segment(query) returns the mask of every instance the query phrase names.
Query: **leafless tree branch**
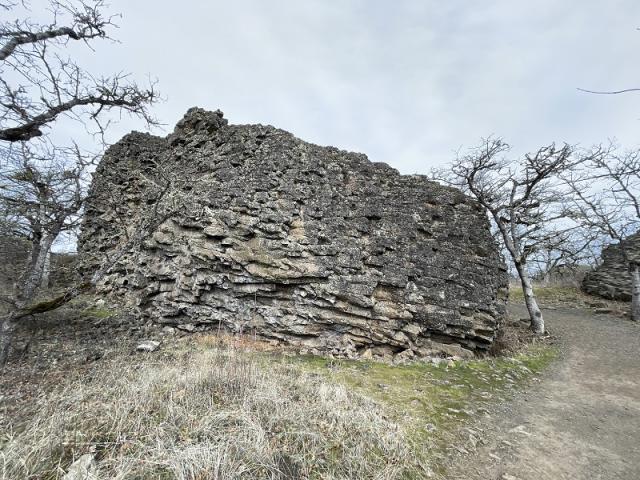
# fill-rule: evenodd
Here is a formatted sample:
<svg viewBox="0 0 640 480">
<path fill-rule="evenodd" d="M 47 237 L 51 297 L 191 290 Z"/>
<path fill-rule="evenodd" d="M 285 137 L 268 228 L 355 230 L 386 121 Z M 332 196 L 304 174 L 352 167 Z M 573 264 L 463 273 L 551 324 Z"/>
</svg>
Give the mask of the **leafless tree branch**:
<svg viewBox="0 0 640 480">
<path fill-rule="evenodd" d="M 577 88 L 577 90 L 582 92 L 601 95 L 614 95 L 626 93 L 631 92 L 636 92 L 640 91 L 640 88 L 632 88 L 614 91 L 596 91 L 579 88 Z"/>
<path fill-rule="evenodd" d="M 562 178 L 571 191 L 570 199 L 573 205 L 574 217 L 585 229 L 609 239 L 609 242 L 617 242 L 621 254 L 628 267 L 632 281 L 632 319 L 640 321 L 640 259 L 632 257 L 627 248 L 629 239 L 640 231 L 640 151 L 629 151 L 620 153 L 613 145 L 599 155 L 589 155 L 580 168 L 566 174 Z"/>
<path fill-rule="evenodd" d="M 114 17 L 105 17 L 103 11 L 106 7 L 104 0 L 49 0 L 52 22 L 43 26 L 28 19 L 0 22 L 0 141 L 11 142 L 27 141 L 45 134 L 44 127 L 50 126 L 62 114 L 83 122 L 92 121 L 101 135 L 104 130 L 104 124 L 100 119 L 108 112 L 114 110 L 143 118 L 150 125 L 158 124 L 147 108 L 159 99 L 154 80 L 144 87 L 129 80 L 129 75 L 120 73 L 110 77 L 96 78 L 82 68 L 71 58 L 64 54 L 68 41 L 81 41 L 90 47 L 92 41 L 108 38 L 108 30 L 117 26 L 114 22 Z M 15 7 L 15 3 L 8 3 L 5 8 L 11 12 Z M 67 21 L 66 25 L 57 23 Z"/>
<path fill-rule="evenodd" d="M 61 116 L 75 120 L 88 132 L 99 135 L 105 147 L 104 130 L 109 127 L 114 113 L 131 115 L 143 119 L 151 126 L 157 123 L 148 108 L 159 99 L 153 80 L 144 88 L 131 80 L 127 73 L 119 73 L 106 77 L 95 77 L 70 57 L 67 48 L 71 42 L 81 42 L 90 49 L 96 40 L 109 38 L 109 31 L 116 27 L 115 16 L 105 16 L 107 6 L 104 0 L 47 0 L 50 22 L 42 24 L 31 19 L 28 8 L 18 1 L 0 0 L 0 7 L 3 11 L 0 27 L 0 225 L 2 231 L 25 236 L 32 241 L 32 250 L 10 314 L 0 318 L 0 364 L 5 359 L 15 320 L 62 305 L 85 289 L 79 285 L 61 297 L 43 305 L 33 303 L 52 243 L 62 233 L 76 229 L 86 199 L 89 172 L 99 157 L 82 152 L 75 143 L 70 148 L 51 144 L 50 129 Z M 138 231 L 145 232 L 152 228 L 151 224 L 139 225 Z M 133 234 L 127 241 L 134 241 L 145 233 Z M 91 278 L 84 285 L 93 285 Z M 161 217 L 159 210 L 153 218 Z"/>
<path fill-rule="evenodd" d="M 559 248 L 575 226 L 567 221 L 570 212 L 565 208 L 564 197 L 566 191 L 559 180 L 559 175 L 572 169 L 582 160 L 575 158 L 573 148 L 566 144 L 559 147 L 553 144 L 541 148 L 537 151 L 526 155 L 517 162 L 506 157 L 511 148 L 500 138 L 487 138 L 480 146 L 457 158 L 448 170 L 434 170 L 434 178 L 459 188 L 471 195 L 485 208 L 493 222 L 520 278 L 531 319 L 533 329 L 539 333 L 544 332 L 544 321 L 535 299 L 529 271 L 531 260 L 544 249 Z"/>
</svg>

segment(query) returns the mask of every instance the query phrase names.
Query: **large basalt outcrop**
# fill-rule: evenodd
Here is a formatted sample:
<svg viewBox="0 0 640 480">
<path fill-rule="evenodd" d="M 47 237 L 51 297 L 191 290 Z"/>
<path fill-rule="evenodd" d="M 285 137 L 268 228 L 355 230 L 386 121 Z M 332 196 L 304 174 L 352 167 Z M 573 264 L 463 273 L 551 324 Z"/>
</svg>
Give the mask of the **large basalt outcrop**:
<svg viewBox="0 0 640 480">
<path fill-rule="evenodd" d="M 443 186 L 417 175 L 404 176 L 384 163 L 371 163 L 364 155 L 306 143 L 284 131 L 264 125 L 228 125 L 221 113 L 192 108 L 166 139 L 133 132 L 111 147 L 99 166 L 94 179 L 80 243 L 86 263 L 94 268 L 107 257 L 113 265 L 99 287 L 105 292 L 123 296 L 147 318 L 186 330 L 219 329 L 245 332 L 320 351 L 347 354 L 368 352 L 374 355 L 410 351 L 408 355 L 458 354 L 490 348 L 504 317 L 507 280 L 505 267 L 490 233 L 488 219 L 478 204 L 455 189 Z M 131 241 L 145 216 L 154 215 L 154 197 L 145 196 L 153 184 L 156 192 L 168 177 L 188 201 L 166 217 L 152 235 L 137 244 Z M 124 256 L 118 253 L 123 244 L 134 245 Z"/>
<path fill-rule="evenodd" d="M 587 293 L 609 299 L 628 301 L 632 299 L 632 281 L 629 266 L 630 262 L 640 262 L 640 232 L 625 239 L 622 244 L 611 244 L 602 250 L 602 263 L 596 268 L 585 275 L 581 288 Z"/>
</svg>

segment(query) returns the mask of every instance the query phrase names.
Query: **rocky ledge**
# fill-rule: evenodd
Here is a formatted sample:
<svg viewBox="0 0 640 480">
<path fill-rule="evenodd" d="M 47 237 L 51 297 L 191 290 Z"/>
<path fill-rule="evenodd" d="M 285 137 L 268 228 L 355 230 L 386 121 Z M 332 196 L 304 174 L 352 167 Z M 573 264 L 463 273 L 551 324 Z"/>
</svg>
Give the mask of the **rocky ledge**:
<svg viewBox="0 0 640 480">
<path fill-rule="evenodd" d="M 404 356 L 465 355 L 488 349 L 498 334 L 505 312 L 507 274 L 481 206 L 460 192 L 418 175 L 402 175 L 384 163 L 371 163 L 365 155 L 310 144 L 274 127 L 259 125 L 229 125 L 221 113 L 194 108 L 177 124 L 174 133 L 164 138 L 133 132 L 108 149 L 94 177 L 79 247 L 87 267 L 95 269 L 107 262 L 110 269 L 99 285 L 104 294 L 121 297 L 146 318 L 189 331 L 216 329 L 253 334 L 311 350 L 346 355 L 375 355 L 400 354 Z M 151 231 L 134 241 L 146 225 Z"/>
</svg>

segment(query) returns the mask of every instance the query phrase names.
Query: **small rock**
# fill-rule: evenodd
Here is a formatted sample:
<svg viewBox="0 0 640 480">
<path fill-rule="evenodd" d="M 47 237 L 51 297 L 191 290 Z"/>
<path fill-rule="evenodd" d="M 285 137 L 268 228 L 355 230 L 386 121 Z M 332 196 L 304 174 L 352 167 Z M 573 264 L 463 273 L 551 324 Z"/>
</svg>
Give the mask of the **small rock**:
<svg viewBox="0 0 640 480">
<path fill-rule="evenodd" d="M 162 328 L 162 332 L 165 334 L 171 335 L 175 334 L 175 328 L 168 326 L 166 326 Z"/>
<path fill-rule="evenodd" d="M 531 436 L 531 433 L 528 432 L 524 429 L 526 428 L 525 425 L 520 425 L 516 427 L 515 427 L 510 430 L 510 432 L 515 433 L 521 434 L 527 436 Z"/>
<path fill-rule="evenodd" d="M 85 363 L 90 363 L 96 361 L 100 359 L 104 356 L 104 352 L 98 351 L 94 351 L 86 354 L 85 359 Z"/>
<path fill-rule="evenodd" d="M 597 308 L 594 310 L 596 314 L 608 314 L 613 312 L 614 311 L 610 308 Z"/>
<path fill-rule="evenodd" d="M 587 304 L 588 305 L 591 307 L 596 308 L 605 308 L 609 305 L 606 302 L 602 301 L 598 301 L 592 302 L 594 301 L 588 301 Z"/>
<path fill-rule="evenodd" d="M 147 340 L 139 344 L 136 348 L 137 351 L 142 352 L 152 352 L 156 351 L 159 347 L 160 346 L 160 342 L 151 340 Z"/>
<path fill-rule="evenodd" d="M 195 325 L 191 324 L 181 324 L 176 326 L 180 330 L 186 331 L 189 332 L 194 332 L 196 329 Z"/>
<path fill-rule="evenodd" d="M 462 346 L 455 344 L 442 344 L 437 347 L 448 358 L 455 357 L 459 357 L 463 359 L 474 359 L 474 354 L 472 351 L 462 347 Z"/>
<path fill-rule="evenodd" d="M 397 363 L 405 363 L 409 361 L 415 357 L 414 353 L 411 349 L 407 349 L 399 353 L 394 356 L 394 362 Z"/>
<path fill-rule="evenodd" d="M 66 474 L 64 475 L 63 480 L 97 480 L 95 458 L 93 454 L 84 454 L 71 464 Z"/>
<path fill-rule="evenodd" d="M 430 432 L 436 431 L 437 429 L 437 428 L 434 424 L 430 423 L 428 423 L 425 425 L 425 429 Z"/>
<path fill-rule="evenodd" d="M 361 355 L 361 359 L 365 360 L 369 360 L 373 358 L 373 354 L 371 349 L 367 348 Z"/>
</svg>

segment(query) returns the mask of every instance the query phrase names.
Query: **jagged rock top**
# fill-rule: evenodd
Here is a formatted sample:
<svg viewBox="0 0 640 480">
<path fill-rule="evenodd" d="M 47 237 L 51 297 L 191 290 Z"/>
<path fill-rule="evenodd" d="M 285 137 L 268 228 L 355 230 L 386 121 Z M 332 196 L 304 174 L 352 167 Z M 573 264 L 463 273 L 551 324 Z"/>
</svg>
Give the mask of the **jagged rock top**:
<svg viewBox="0 0 640 480">
<path fill-rule="evenodd" d="M 169 144 L 179 143 L 180 139 L 187 137 L 197 132 L 204 133 L 213 133 L 219 129 L 228 125 L 228 120 L 224 118 L 223 112 L 219 110 L 212 112 L 196 107 L 192 107 L 176 125 L 173 134 L 169 136 Z"/>
<path fill-rule="evenodd" d="M 96 172 L 80 244 L 85 257 L 95 262 L 124 243 L 125 233 L 147 216 L 154 205 L 149 180 L 169 175 L 190 200 L 161 224 L 150 238 L 121 258 L 102 286 L 105 292 L 123 296 L 150 319 L 189 330 L 223 327 L 235 331 L 247 331 L 311 349 L 341 353 L 427 355 L 445 351 L 459 354 L 490 347 L 503 318 L 507 281 L 506 271 L 490 233 L 487 217 L 478 204 L 455 189 L 440 185 L 420 175 L 405 176 L 383 163 L 371 163 L 365 155 L 309 144 L 280 129 L 261 125 L 229 125 L 222 113 L 192 108 L 167 138 L 132 133 L 110 148 Z"/>
<path fill-rule="evenodd" d="M 628 301 L 632 299 L 632 279 L 629 266 L 631 261 L 640 262 L 640 231 L 620 243 L 612 244 L 602 250 L 602 263 L 593 270 L 585 275 L 582 284 L 582 289 L 587 293 L 609 299 Z"/>
</svg>

